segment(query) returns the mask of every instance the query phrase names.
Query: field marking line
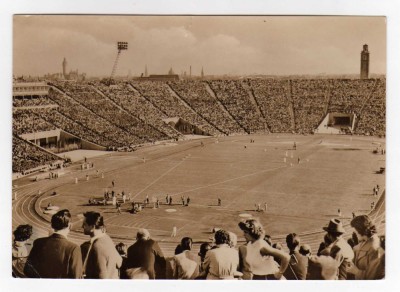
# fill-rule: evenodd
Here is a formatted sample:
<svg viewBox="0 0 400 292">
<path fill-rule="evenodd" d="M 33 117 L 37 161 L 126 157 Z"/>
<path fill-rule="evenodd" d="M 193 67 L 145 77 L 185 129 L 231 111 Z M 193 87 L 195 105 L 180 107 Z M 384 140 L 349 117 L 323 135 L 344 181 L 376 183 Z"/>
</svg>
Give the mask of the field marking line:
<svg viewBox="0 0 400 292">
<path fill-rule="evenodd" d="M 182 164 L 186 160 L 183 160 L 179 162 L 171 168 L 165 172 L 160 176 L 152 182 L 139 192 L 135 195 L 134 194 L 133 199 L 135 198 L 142 193 L 147 189 L 149 188 L 173 170 Z"/>
<path fill-rule="evenodd" d="M 286 166 L 281 166 L 283 167 L 278 167 L 270 169 L 264 170 L 258 172 L 252 173 L 237 177 L 229 179 L 211 184 L 199 187 L 189 190 L 188 190 L 173 194 L 172 196 L 175 196 L 201 189 L 210 187 L 228 182 L 240 179 L 251 176 L 266 172 L 272 171 L 283 168 L 286 168 Z"/>
</svg>

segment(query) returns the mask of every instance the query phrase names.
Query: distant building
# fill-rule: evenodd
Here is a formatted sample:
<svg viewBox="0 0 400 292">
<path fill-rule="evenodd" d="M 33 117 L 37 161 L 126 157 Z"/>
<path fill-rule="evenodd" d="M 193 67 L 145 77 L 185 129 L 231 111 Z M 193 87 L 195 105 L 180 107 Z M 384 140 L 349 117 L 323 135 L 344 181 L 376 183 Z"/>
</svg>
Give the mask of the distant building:
<svg viewBox="0 0 400 292">
<path fill-rule="evenodd" d="M 85 73 L 79 74 L 78 69 L 77 69 L 74 71 L 71 70 L 68 74 L 67 71 L 67 69 L 68 63 L 65 57 L 62 63 L 62 76 L 64 80 L 82 81 L 86 79 L 86 75 Z M 51 78 L 49 79 L 59 79 L 56 77 L 58 77 L 57 73 L 55 74 L 49 74 L 46 76 Z"/>
<path fill-rule="evenodd" d="M 361 62 L 360 75 L 360 79 L 368 79 L 369 77 L 369 56 L 368 45 L 366 44 L 363 45 L 363 50 L 361 53 Z"/>
</svg>

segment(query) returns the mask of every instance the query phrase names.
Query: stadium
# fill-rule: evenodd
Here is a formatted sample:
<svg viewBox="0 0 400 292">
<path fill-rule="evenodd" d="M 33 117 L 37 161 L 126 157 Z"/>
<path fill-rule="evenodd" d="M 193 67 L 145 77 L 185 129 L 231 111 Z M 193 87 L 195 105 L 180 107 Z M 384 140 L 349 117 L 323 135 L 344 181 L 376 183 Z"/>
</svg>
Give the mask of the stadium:
<svg viewBox="0 0 400 292">
<path fill-rule="evenodd" d="M 145 75 L 135 78 L 112 78 L 117 66 L 117 59 L 110 79 L 84 79 L 77 72 L 67 73 L 64 58 L 62 74 L 31 82 L 16 79 L 13 85 L 13 191 L 12 220 L 13 230 L 23 223 L 34 226 L 31 241 L 49 235 L 51 218 L 60 209 L 69 209 L 72 215 L 72 228 L 68 239 L 79 245 L 87 240 L 82 225 L 85 212 L 94 211 L 101 213 L 110 236 L 115 243 L 133 244 L 137 231 L 145 227 L 159 244 L 165 256 L 172 257 L 182 237 L 191 236 L 196 252 L 203 242 L 212 242 L 215 232 L 222 229 L 238 234 L 238 244 L 246 242 L 237 223 L 250 218 L 258 218 L 274 243 L 281 243 L 286 250 L 285 239 L 287 234 L 295 231 L 316 253 L 325 233 L 322 228 L 333 218 L 341 219 L 346 230 L 345 239 L 351 238 L 350 223 L 355 216 L 366 214 L 373 219 L 381 236 L 385 236 L 385 186 L 386 78 L 368 78 L 369 57 L 368 46 L 364 45 L 361 55 L 361 72 L 359 78 L 311 78 L 297 77 L 255 78 L 213 78 L 202 75 L 196 78 L 178 76 L 171 71 L 166 75 Z M 118 54 L 125 49 L 118 43 Z"/>
</svg>

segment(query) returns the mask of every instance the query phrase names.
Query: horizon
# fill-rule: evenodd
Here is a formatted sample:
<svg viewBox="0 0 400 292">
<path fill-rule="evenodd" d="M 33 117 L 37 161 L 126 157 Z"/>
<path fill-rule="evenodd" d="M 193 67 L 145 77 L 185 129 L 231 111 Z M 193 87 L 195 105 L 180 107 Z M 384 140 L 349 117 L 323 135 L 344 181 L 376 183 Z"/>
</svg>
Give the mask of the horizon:
<svg viewBox="0 0 400 292">
<path fill-rule="evenodd" d="M 40 76 L 62 72 L 62 62 L 65 56 L 68 62 L 67 71 L 76 70 L 89 76 L 109 76 L 117 54 L 117 41 L 127 41 L 129 45 L 128 50 L 121 52 L 116 76 L 141 76 L 147 66 L 149 74 L 166 74 L 171 67 L 180 76 L 185 72 L 189 76 L 191 67 L 192 76 L 199 76 L 203 67 L 205 76 L 218 76 L 227 75 L 238 76 L 261 75 L 287 76 L 304 75 L 359 75 L 360 65 L 360 53 L 364 44 L 368 44 L 371 57 L 370 66 L 370 75 L 386 75 L 386 17 L 278 16 L 131 16 L 47 15 L 15 15 L 13 21 L 14 25 L 13 48 L 13 75 L 18 76 L 24 75 Z"/>
</svg>

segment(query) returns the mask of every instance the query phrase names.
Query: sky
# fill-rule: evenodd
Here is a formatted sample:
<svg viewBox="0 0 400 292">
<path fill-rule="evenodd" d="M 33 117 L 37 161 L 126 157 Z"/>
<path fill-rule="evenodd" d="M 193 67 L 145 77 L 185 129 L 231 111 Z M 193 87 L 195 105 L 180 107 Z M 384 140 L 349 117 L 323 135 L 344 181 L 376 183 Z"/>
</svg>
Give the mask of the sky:
<svg viewBox="0 0 400 292">
<path fill-rule="evenodd" d="M 116 41 L 125 41 L 129 43 L 128 51 L 121 51 L 116 75 L 124 76 L 130 74 L 136 76 L 144 72 L 146 64 L 149 74 L 166 74 L 172 66 L 175 73 L 189 72 L 191 66 L 193 75 L 199 75 L 203 66 L 205 75 L 239 75 L 262 74 L 274 75 L 329 74 L 360 74 L 360 54 L 363 44 L 368 44 L 370 53 L 370 73 L 386 74 L 386 17 L 341 16 L 337 17 L 327 16 L 126 16 L 50 15 L 16 15 L 13 19 L 13 72 L 14 76 L 27 75 L 33 76 L 62 72 L 62 63 L 64 56 L 68 62 L 67 71 L 78 69 L 80 73 L 85 73 L 89 76 L 110 76 L 117 53 Z"/>
</svg>

